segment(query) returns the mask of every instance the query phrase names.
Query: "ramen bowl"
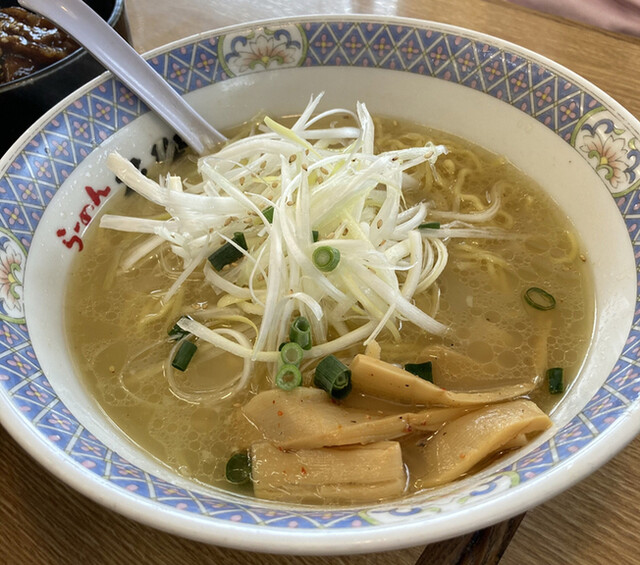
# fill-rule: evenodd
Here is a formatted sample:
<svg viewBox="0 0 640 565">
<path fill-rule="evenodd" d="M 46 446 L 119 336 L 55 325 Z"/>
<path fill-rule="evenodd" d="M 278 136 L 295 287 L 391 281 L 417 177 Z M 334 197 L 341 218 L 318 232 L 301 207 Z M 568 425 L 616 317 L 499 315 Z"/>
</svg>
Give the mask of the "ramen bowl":
<svg viewBox="0 0 640 565">
<path fill-rule="evenodd" d="M 67 352 L 64 325 L 64 302 L 71 262 L 85 249 L 85 229 L 111 196 L 124 188 L 105 165 L 106 156 L 115 150 L 147 169 L 174 133 L 118 81 L 105 74 L 61 102 L 18 140 L 0 162 L 0 301 L 0 417 L 5 427 L 34 458 L 77 490 L 127 516 L 172 533 L 223 546 L 276 553 L 315 554 L 379 551 L 421 544 L 459 535 L 518 514 L 569 487 L 617 453 L 640 430 L 640 373 L 636 370 L 638 345 L 637 282 L 638 258 L 632 250 L 638 231 L 635 209 L 640 206 L 637 141 L 640 124 L 610 97 L 580 77 L 541 56 L 498 39 L 446 25 L 411 20 L 341 17 L 309 17 L 236 26 L 186 39 L 149 53 L 149 63 L 207 119 L 221 129 L 236 125 L 263 111 L 277 116 L 301 112 L 311 95 L 325 91 L 324 107 L 351 107 L 364 100 L 372 113 L 410 120 L 458 135 L 505 157 L 544 188 L 574 225 L 593 276 L 596 309 L 593 335 L 580 375 L 551 415 L 555 426 L 526 447 L 512 453 L 474 475 L 447 486 L 389 502 L 356 506 L 315 507 L 262 501 L 194 483 L 166 468 L 131 442 L 103 414 L 82 383 Z"/>
</svg>

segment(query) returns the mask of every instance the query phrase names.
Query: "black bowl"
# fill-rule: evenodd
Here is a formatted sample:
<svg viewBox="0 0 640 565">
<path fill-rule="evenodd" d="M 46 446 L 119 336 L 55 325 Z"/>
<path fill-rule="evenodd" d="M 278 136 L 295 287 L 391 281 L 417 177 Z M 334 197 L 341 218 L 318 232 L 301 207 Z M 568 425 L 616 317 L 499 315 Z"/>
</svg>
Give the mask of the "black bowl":
<svg viewBox="0 0 640 565">
<path fill-rule="evenodd" d="M 104 67 L 82 48 L 81 48 L 61 60 L 20 79 L 14 80 L 0 85 L 0 157 L 11 145 L 32 123 L 64 97 L 104 71 Z M 128 35 L 123 17 L 124 9 L 124 0 L 85 0 L 87 4 L 127 39 Z M 0 8 L 18 5 L 15 0 L 0 0 Z"/>
</svg>

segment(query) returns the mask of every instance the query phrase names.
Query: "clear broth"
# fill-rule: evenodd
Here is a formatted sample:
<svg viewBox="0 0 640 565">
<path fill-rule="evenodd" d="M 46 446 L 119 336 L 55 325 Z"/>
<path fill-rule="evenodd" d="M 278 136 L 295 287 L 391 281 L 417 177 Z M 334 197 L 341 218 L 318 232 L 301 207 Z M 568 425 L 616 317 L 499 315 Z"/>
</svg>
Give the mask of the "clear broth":
<svg viewBox="0 0 640 565">
<path fill-rule="evenodd" d="M 422 362 L 438 351 L 455 351 L 471 358 L 480 370 L 474 375 L 436 376 L 436 384 L 455 390 L 475 390 L 537 379 L 540 384 L 529 397 L 549 413 L 560 398 L 549 394 L 540 376 L 546 367 L 563 367 L 569 384 L 578 374 L 592 335 L 594 302 L 587 260 L 571 224 L 547 195 L 532 181 L 505 160 L 463 140 L 438 131 L 389 119 L 376 119 L 377 149 L 384 150 L 421 143 L 427 139 L 450 146 L 450 153 L 438 160 L 435 179 L 427 167 L 415 173 L 421 185 L 405 193 L 408 203 L 425 197 L 446 210 L 457 183 L 465 195 L 460 210 L 473 211 L 474 197 L 486 203 L 488 190 L 498 181 L 503 187 L 502 213 L 492 223 L 524 236 L 507 241 L 463 240 L 449 243 L 449 262 L 438 283 L 440 294 L 427 290 L 416 303 L 429 313 L 439 300 L 437 319 L 453 329 L 445 339 L 425 334 L 407 323 L 402 329 L 402 343 L 381 339 L 382 359 L 396 363 Z M 227 457 L 258 439 L 256 431 L 238 409 L 253 395 L 269 386 L 265 367 L 257 367 L 250 388 L 236 397 L 213 404 L 183 402 L 172 393 L 162 368 L 174 344 L 167 339 L 167 331 L 187 308 L 193 311 L 217 304 L 218 298 L 200 274 L 194 274 L 185 284 L 178 297 L 163 308 L 159 299 L 180 272 L 180 266 L 167 249 L 154 253 L 127 272 L 115 274 L 122 257 L 136 242 L 140 236 L 92 227 L 71 274 L 66 307 L 66 327 L 70 351 L 80 375 L 99 407 L 135 444 L 189 480 L 238 491 L 223 478 Z M 200 361 L 178 376 L 180 387 L 195 392 L 207 389 L 211 379 L 228 380 L 239 370 L 239 362 L 203 343 L 198 352 Z M 160 212 L 137 195 L 119 193 L 108 204 L 109 213 L 149 216 Z M 525 305 L 521 294 L 531 286 L 545 288 L 556 298 L 557 308 L 541 313 Z M 370 409 L 377 413 L 398 410 L 379 402 L 370 402 Z M 179 167 L 194 167 L 188 156 Z M 351 399 L 362 408 L 363 399 Z"/>
</svg>

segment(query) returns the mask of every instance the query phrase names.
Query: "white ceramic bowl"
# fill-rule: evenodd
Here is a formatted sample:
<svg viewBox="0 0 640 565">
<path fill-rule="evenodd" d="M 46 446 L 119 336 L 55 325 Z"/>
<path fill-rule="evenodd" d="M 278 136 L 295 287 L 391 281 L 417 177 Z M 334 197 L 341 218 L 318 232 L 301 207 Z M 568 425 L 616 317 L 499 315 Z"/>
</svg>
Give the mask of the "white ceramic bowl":
<svg viewBox="0 0 640 565">
<path fill-rule="evenodd" d="M 546 189 L 574 223 L 581 236 L 595 280 L 596 330 L 581 375 L 552 416 L 556 426 L 534 444 L 472 477 L 444 488 L 392 503 L 344 508 L 301 507 L 254 500 L 192 484 L 161 466 L 125 438 L 95 406 L 75 374 L 66 350 L 63 326 L 63 299 L 70 262 L 83 248 L 83 230 L 110 194 L 122 188 L 104 166 L 106 154 L 115 149 L 147 166 L 153 161 L 152 146 L 172 133 L 117 81 L 105 75 L 64 101 L 29 130 L 0 162 L 0 419 L 17 440 L 52 472 L 86 495 L 130 517 L 171 532 L 220 545 L 278 553 L 310 554 L 379 551 L 430 542 L 470 531 L 521 512 L 570 486 L 605 462 L 634 437 L 640 427 L 636 271 L 639 262 L 632 248 L 638 233 L 638 121 L 605 94 L 566 69 L 520 47 L 470 31 L 433 23 L 359 16 L 306 18 L 235 27 L 177 42 L 151 54 L 150 63 L 208 119 L 221 129 L 238 123 L 265 109 L 274 116 L 301 111 L 312 93 L 327 91 L 323 105 L 348 107 L 363 99 L 372 112 L 413 120 L 462 136 L 505 156 Z"/>
</svg>

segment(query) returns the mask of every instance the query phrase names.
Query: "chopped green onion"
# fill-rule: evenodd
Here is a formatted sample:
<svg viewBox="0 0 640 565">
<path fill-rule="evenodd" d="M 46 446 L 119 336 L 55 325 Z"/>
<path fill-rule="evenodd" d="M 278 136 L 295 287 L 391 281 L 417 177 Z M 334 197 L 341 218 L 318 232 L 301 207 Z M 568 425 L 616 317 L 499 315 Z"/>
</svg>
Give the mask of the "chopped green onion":
<svg viewBox="0 0 640 565">
<path fill-rule="evenodd" d="M 304 351 L 298 343 L 294 342 L 284 343 L 280 351 L 280 355 L 283 363 L 292 365 L 299 366 L 302 360 L 304 355 Z"/>
<path fill-rule="evenodd" d="M 168 330 L 168 334 L 171 339 L 176 341 L 182 338 L 188 336 L 190 332 L 184 330 L 179 326 L 177 322 L 172 328 Z M 184 316 L 179 319 L 181 320 L 185 318 L 192 319 L 190 316 Z"/>
<path fill-rule="evenodd" d="M 440 229 L 441 226 L 439 222 L 428 222 L 426 223 L 420 224 L 417 229 Z"/>
<path fill-rule="evenodd" d="M 197 349 L 197 346 L 193 343 L 189 341 L 184 341 L 180 346 L 177 351 L 172 362 L 172 366 L 177 369 L 181 371 L 185 371 Z"/>
<path fill-rule="evenodd" d="M 351 372 L 349 368 L 340 361 L 334 355 L 330 355 L 325 358 L 317 365 L 314 376 L 314 385 L 328 392 L 333 398 L 340 399 L 345 398 L 350 392 L 352 387 L 351 380 Z"/>
<path fill-rule="evenodd" d="M 315 243 L 318 241 L 319 237 L 319 232 L 316 230 L 312 230 L 312 234 L 313 242 Z"/>
<path fill-rule="evenodd" d="M 423 363 L 415 364 L 405 364 L 404 367 L 405 370 L 420 378 L 429 382 L 433 383 L 432 361 L 428 361 Z"/>
<path fill-rule="evenodd" d="M 563 368 L 557 367 L 555 368 L 548 369 L 546 374 L 548 382 L 549 392 L 551 394 L 559 394 L 564 392 Z"/>
<path fill-rule="evenodd" d="M 285 391 L 289 391 L 301 385 L 302 383 L 302 375 L 300 370 L 295 364 L 285 364 L 281 366 L 275 378 L 275 383 L 277 387 Z"/>
<path fill-rule="evenodd" d="M 328 246 L 322 246 L 315 249 L 312 256 L 313 263 L 320 271 L 327 272 L 333 271 L 338 265 L 340 261 L 340 251 L 334 247 Z"/>
<path fill-rule="evenodd" d="M 263 212 L 262 213 L 269 223 L 273 223 L 273 218 L 274 210 L 273 206 L 270 206 L 261 211 Z"/>
<path fill-rule="evenodd" d="M 238 452 L 231 456 L 226 465 L 226 480 L 233 484 L 243 484 L 249 481 L 251 477 L 251 461 L 247 452 Z"/>
<path fill-rule="evenodd" d="M 304 316 L 300 316 L 295 319 L 291 325 L 289 335 L 290 341 L 298 344 L 303 350 L 307 350 L 311 349 L 312 345 L 311 327 L 309 322 Z"/>
<path fill-rule="evenodd" d="M 228 242 L 225 243 L 225 244 L 209 256 L 209 261 L 216 271 L 220 271 L 227 265 L 233 263 L 243 257 L 243 253 L 235 246 Z M 244 235 L 242 232 L 235 232 L 232 241 L 238 246 L 246 251 L 248 249 Z"/>
<path fill-rule="evenodd" d="M 524 292 L 524 300 L 532 307 L 539 310 L 546 311 L 555 308 L 556 304 L 555 298 L 545 290 L 538 287 L 531 287 Z"/>
</svg>

